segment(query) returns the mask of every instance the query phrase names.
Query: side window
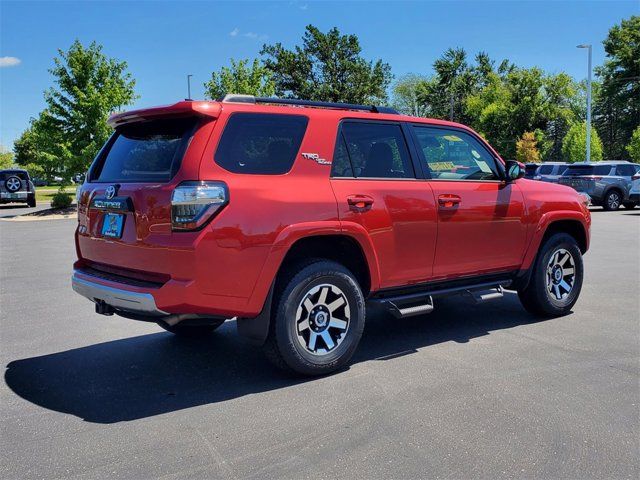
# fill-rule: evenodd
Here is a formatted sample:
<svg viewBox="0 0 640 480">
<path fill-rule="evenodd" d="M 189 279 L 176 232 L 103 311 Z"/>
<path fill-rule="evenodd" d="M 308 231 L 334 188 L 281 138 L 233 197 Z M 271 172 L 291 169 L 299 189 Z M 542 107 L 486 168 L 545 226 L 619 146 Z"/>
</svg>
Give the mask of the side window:
<svg viewBox="0 0 640 480">
<path fill-rule="evenodd" d="M 553 166 L 551 165 L 544 165 L 540 167 L 539 166 L 538 174 L 541 174 L 546 175 L 551 174 L 553 170 Z"/>
<path fill-rule="evenodd" d="M 367 122 L 344 122 L 341 127 L 346 143 L 346 148 L 353 172 L 353 176 L 371 178 L 416 178 L 401 127 L 397 124 L 391 124 Z"/>
<path fill-rule="evenodd" d="M 630 165 L 618 165 L 616 168 L 616 175 L 621 176 L 625 176 L 625 177 L 634 175 L 636 170 L 634 166 Z"/>
<path fill-rule="evenodd" d="M 331 177 L 354 177 L 353 171 L 347 150 L 342 133 L 339 133 L 336 143 L 331 171 Z"/>
<path fill-rule="evenodd" d="M 301 144 L 309 120 L 306 116 L 294 115 L 237 113 L 230 116 L 214 156 L 216 161 L 220 166 L 233 173 L 250 174 L 285 174 L 291 169 Z"/>
<path fill-rule="evenodd" d="M 497 180 L 501 178 L 494 158 L 477 140 L 467 133 L 458 130 L 417 126 L 413 127 L 432 179 L 449 180 Z"/>
<path fill-rule="evenodd" d="M 594 175 L 603 176 L 607 176 L 611 174 L 610 172 L 611 172 L 612 167 L 609 165 L 598 165 L 594 167 L 592 174 Z"/>
</svg>

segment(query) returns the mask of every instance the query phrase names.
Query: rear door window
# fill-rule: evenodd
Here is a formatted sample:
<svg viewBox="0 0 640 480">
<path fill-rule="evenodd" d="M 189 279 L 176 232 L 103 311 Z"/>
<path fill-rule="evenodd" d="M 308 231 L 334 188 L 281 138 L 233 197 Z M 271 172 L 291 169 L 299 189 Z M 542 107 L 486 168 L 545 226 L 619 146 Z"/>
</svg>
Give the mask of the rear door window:
<svg viewBox="0 0 640 480">
<path fill-rule="evenodd" d="M 291 168 L 299 150 L 308 124 L 308 118 L 300 115 L 236 113 L 230 116 L 214 156 L 217 164 L 230 172 L 244 174 L 263 174 L 274 175 L 287 173 Z"/>
<path fill-rule="evenodd" d="M 407 145 L 400 125 L 389 123 L 363 122 L 348 121 L 342 123 L 341 130 L 344 139 L 342 144 L 340 135 L 336 147 L 339 164 L 331 173 L 335 176 L 351 176 L 369 178 L 416 178 L 413 168 Z M 344 164 L 347 158 L 350 163 L 350 168 Z"/>
<path fill-rule="evenodd" d="M 191 117 L 190 119 L 170 119 L 131 123 L 117 128 L 115 133 L 107 145 L 107 151 L 102 153 L 91 173 L 91 181 L 104 182 L 167 182 L 178 172 L 186 148 L 195 128 L 197 120 Z"/>
</svg>

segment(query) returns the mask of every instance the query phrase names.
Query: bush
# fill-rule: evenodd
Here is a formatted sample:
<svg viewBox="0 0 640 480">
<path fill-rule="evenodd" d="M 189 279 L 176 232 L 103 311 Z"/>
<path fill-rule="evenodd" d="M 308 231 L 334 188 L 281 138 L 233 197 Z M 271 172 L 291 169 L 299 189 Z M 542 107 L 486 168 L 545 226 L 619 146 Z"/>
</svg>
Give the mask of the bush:
<svg viewBox="0 0 640 480">
<path fill-rule="evenodd" d="M 66 208 L 70 206 L 72 202 L 72 197 L 70 193 L 65 192 L 62 186 L 58 191 L 52 198 L 51 203 L 51 207 L 55 209 L 59 209 Z"/>
</svg>

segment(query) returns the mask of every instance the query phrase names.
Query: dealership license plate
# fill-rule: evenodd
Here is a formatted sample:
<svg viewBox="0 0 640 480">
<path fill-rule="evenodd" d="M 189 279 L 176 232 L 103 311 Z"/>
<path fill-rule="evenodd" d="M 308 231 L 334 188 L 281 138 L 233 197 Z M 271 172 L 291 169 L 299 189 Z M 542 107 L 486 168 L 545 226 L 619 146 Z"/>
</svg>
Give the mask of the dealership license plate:
<svg viewBox="0 0 640 480">
<path fill-rule="evenodd" d="M 104 216 L 102 230 L 101 232 L 104 237 L 116 238 L 120 238 L 122 234 L 123 227 L 124 221 L 124 214 L 106 213 Z"/>
</svg>

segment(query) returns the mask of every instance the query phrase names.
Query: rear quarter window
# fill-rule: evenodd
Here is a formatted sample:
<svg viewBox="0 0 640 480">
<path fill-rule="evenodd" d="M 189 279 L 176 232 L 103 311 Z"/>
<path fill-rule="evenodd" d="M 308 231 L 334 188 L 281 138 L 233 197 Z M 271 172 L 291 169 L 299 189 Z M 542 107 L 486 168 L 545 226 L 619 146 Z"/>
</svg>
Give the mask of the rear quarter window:
<svg viewBox="0 0 640 480">
<path fill-rule="evenodd" d="M 231 115 L 227 123 L 214 156 L 215 162 L 223 168 L 233 173 L 248 174 L 265 174 L 270 175 L 285 174 L 291 169 L 298 152 L 308 124 L 308 118 L 301 115 L 236 113 Z"/>
</svg>

